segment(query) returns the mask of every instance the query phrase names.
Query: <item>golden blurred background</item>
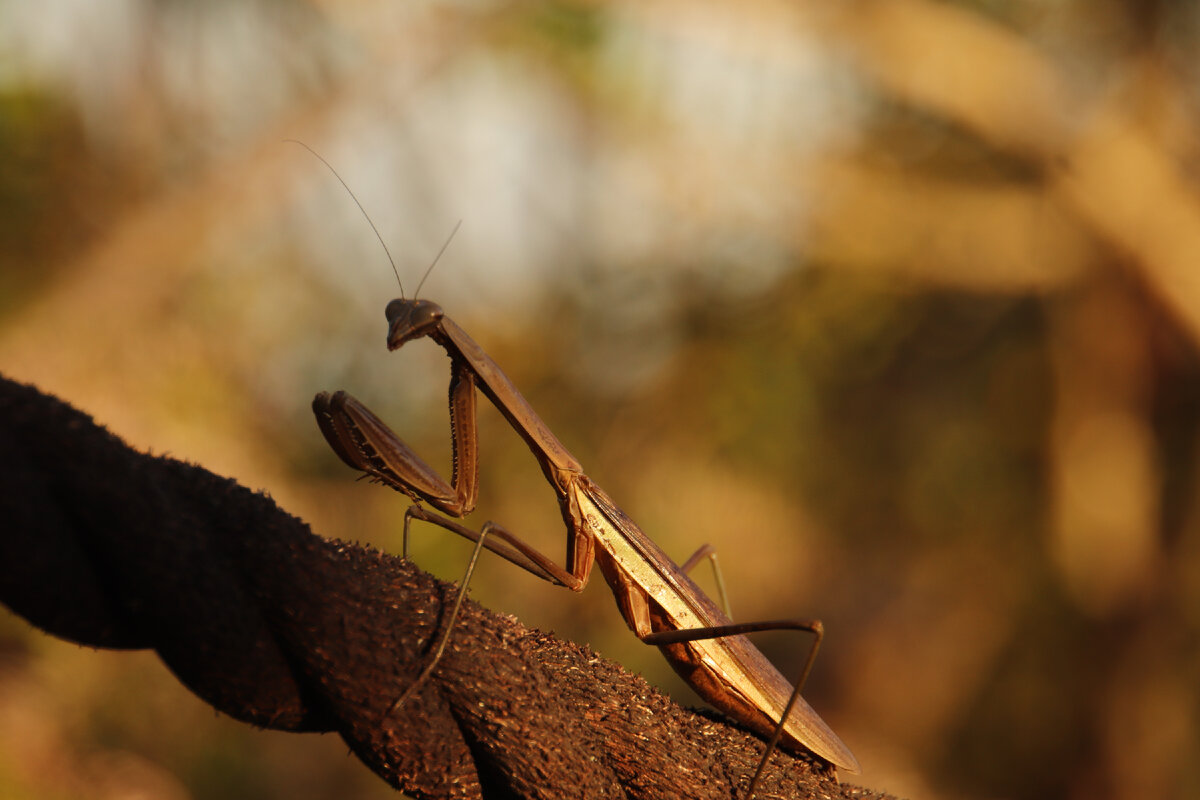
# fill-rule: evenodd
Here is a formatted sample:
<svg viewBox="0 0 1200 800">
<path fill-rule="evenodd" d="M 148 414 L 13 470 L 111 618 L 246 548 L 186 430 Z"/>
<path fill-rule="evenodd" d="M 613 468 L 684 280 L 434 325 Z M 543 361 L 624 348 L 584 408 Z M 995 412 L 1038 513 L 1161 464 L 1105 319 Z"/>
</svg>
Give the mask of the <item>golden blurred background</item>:
<svg viewBox="0 0 1200 800">
<path fill-rule="evenodd" d="M 405 497 L 360 481 L 324 446 L 308 406 L 317 390 L 349 389 L 444 469 L 449 464 L 445 355 L 429 342 L 386 353 L 383 305 L 399 291 L 383 250 L 338 180 L 290 138 L 307 143 L 333 164 L 380 228 L 409 294 L 458 219 L 464 224 L 422 289 L 488 349 L 599 483 L 678 561 L 706 541 L 719 548 L 736 619 L 822 617 L 829 633 L 806 694 L 865 765 L 849 781 L 915 798 L 1179 798 L 1200 796 L 1200 506 L 1194 501 L 1200 393 L 1199 5 L 1135 0 L 856 0 L 478 3 L 126 0 L 0 1 L 0 371 L 67 399 L 137 447 L 186 459 L 268 492 L 321 534 L 397 550 Z M 220 717 L 181 687 L 151 654 L 93 651 L 48 638 L 8 613 L 0 617 L 0 798 L 394 798 L 334 737 L 261 732 Z M 577 597 L 491 559 L 472 583 L 475 600 L 601 650 L 693 706 L 699 702 L 624 626 L 601 579 Z M 481 510 L 557 557 L 566 539 L 552 494 L 523 444 L 489 408 L 482 421 Z M 467 546 L 433 530 L 416 536 L 414 558 L 448 580 L 461 574 Z M 788 674 L 798 670 L 807 642 L 764 634 L 759 643 Z"/>
</svg>

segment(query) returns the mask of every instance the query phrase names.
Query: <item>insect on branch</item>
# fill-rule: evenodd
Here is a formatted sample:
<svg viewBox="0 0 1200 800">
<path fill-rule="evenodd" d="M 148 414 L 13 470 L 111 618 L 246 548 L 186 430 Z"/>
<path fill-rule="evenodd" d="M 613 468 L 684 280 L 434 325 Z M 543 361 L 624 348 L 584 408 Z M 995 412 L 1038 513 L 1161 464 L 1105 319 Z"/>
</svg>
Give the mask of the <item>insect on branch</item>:
<svg viewBox="0 0 1200 800">
<path fill-rule="evenodd" d="M 429 682 L 394 719 L 385 713 L 397 694 L 420 670 L 458 588 L 438 581 L 395 556 L 313 535 L 305 523 L 277 507 L 271 499 L 191 464 L 136 452 L 75 409 L 34 389 L 0 377 L 0 520 L 0 601 L 47 633 L 95 647 L 152 648 L 188 688 L 226 715 L 258 726 L 297 732 L 337 731 L 361 760 L 394 786 L 417 798 L 533 797 L 728 798 L 745 789 L 744 779 L 761 755 L 762 740 L 717 716 L 684 710 L 637 677 L 583 647 L 529 629 L 467 601 L 442 659 Z M 777 754 L 760 787 L 761 794 L 785 797 L 868 797 L 801 758 Z"/>
</svg>

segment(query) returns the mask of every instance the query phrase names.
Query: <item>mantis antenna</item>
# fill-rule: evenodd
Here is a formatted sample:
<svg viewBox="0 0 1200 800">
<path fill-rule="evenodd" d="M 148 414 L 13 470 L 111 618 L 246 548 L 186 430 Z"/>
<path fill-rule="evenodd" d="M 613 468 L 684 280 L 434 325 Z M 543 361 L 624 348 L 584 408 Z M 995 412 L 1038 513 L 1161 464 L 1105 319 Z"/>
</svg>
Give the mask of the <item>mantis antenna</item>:
<svg viewBox="0 0 1200 800">
<path fill-rule="evenodd" d="M 351 189 L 332 165 L 313 148 L 301 141 L 292 139 L 287 139 L 283 141 L 296 144 L 306 149 L 329 169 L 349 194 L 377 237 L 387 257 L 399 284 L 402 298 L 404 293 L 397 267 L 383 238 L 367 212 Z M 448 239 L 446 244 L 439 253 L 439 257 L 449 243 Z M 425 276 L 432 270 L 433 265 L 431 265 Z M 433 264 L 436 264 L 436 257 Z"/>
<path fill-rule="evenodd" d="M 425 281 L 433 270 L 453 239 L 462 224 L 462 220 L 459 219 L 422 277 L 414 294 L 414 298 L 418 297 L 421 289 Z"/>
<path fill-rule="evenodd" d="M 292 139 L 287 139 L 283 141 L 296 144 L 306 149 L 329 169 L 349 194 L 370 226 L 381 245 L 390 263 L 399 285 L 402 299 L 404 296 L 404 291 L 396 265 L 384 240 L 371 218 L 354 193 L 331 164 L 310 146 L 301 141 Z M 463 220 L 459 219 L 440 249 L 418 283 L 414 298 L 418 295 L 424 283 L 446 250 L 461 226 Z"/>
</svg>

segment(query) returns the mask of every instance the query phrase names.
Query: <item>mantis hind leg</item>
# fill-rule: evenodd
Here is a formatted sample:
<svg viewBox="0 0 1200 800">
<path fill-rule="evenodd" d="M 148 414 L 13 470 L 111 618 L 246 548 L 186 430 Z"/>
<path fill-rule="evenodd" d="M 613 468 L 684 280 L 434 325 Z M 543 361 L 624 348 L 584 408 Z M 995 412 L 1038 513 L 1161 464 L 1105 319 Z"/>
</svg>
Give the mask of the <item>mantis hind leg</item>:
<svg viewBox="0 0 1200 800">
<path fill-rule="evenodd" d="M 721 569 L 718 562 L 716 549 L 711 544 L 704 544 L 681 565 L 681 569 L 686 573 L 690 572 L 702 559 L 708 559 L 712 567 L 714 578 L 722 608 L 726 616 L 732 619 L 732 613 Z"/>
<path fill-rule="evenodd" d="M 736 624 L 651 633 L 642 637 L 643 642 L 657 646 L 738 635 L 759 631 L 778 630 L 797 630 L 806 631 L 813 634 L 813 643 L 800 674 L 751 780 L 747 793 L 742 800 L 752 800 L 756 788 L 770 758 L 777 747 L 783 732 L 784 724 L 799 698 L 814 662 L 824 634 L 823 624 L 818 620 L 781 620 L 764 622 Z M 697 561 L 705 555 L 702 547 L 687 563 Z"/>
</svg>

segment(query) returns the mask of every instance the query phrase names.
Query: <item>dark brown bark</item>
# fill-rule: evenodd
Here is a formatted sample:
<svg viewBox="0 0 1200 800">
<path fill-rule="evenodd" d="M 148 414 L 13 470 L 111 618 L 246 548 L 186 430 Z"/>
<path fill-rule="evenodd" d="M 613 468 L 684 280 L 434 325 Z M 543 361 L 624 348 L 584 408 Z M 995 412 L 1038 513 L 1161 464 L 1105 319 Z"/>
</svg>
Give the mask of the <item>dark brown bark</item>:
<svg viewBox="0 0 1200 800">
<path fill-rule="evenodd" d="M 85 415 L 36 389 L 0 379 L 0 600 L 31 623 L 55 635 L 94 647 L 153 648 L 184 684 L 219 710 L 254 725 L 293 731 L 337 731 L 370 769 L 416 798 L 478 798 L 726 798 L 743 793 L 764 746 L 761 740 L 713 714 L 684 710 L 636 676 L 582 647 L 533 630 L 467 602 L 435 674 L 401 711 L 388 716 L 388 707 L 419 672 L 457 591 L 390 554 L 319 537 L 268 498 L 194 465 L 134 452 Z M 761 797 L 870 796 L 837 782 L 831 770 L 788 754 L 778 754 L 760 788 Z"/>
</svg>

